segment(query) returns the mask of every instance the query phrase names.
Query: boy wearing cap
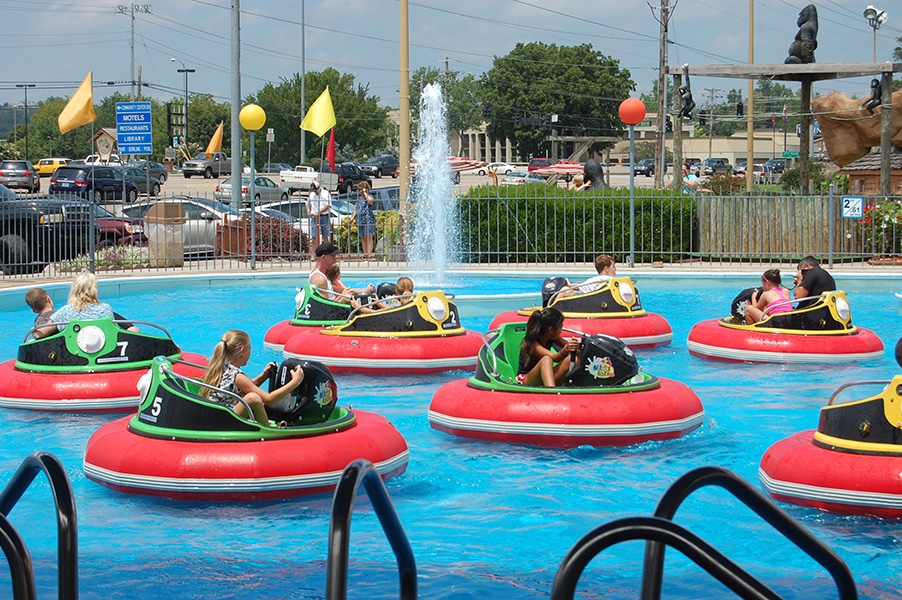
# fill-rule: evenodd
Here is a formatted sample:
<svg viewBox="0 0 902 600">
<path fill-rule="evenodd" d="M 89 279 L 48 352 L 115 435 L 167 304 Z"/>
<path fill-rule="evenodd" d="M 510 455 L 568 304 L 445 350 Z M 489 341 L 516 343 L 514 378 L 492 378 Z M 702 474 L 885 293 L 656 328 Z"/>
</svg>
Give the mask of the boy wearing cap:
<svg viewBox="0 0 902 600">
<path fill-rule="evenodd" d="M 307 207 L 310 220 L 310 230 L 311 248 L 318 248 L 323 241 L 331 242 L 331 231 L 330 220 L 331 198 L 329 191 L 323 188 L 318 180 L 314 180 L 311 185 L 308 203 Z"/>
</svg>

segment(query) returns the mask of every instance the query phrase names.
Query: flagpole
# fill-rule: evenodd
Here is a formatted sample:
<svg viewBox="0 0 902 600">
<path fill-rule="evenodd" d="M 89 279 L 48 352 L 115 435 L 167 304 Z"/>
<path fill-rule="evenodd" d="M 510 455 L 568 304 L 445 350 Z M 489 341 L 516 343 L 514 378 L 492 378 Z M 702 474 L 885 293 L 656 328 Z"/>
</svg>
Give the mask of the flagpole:
<svg viewBox="0 0 902 600">
<path fill-rule="evenodd" d="M 91 187 L 92 189 L 91 196 L 88 200 L 91 204 L 91 209 L 89 212 L 89 227 L 91 232 L 91 241 L 89 249 L 89 272 L 95 273 L 95 256 L 97 239 L 94 234 L 95 230 L 95 211 L 94 207 L 95 203 L 94 198 L 94 175 L 95 169 L 90 169 L 91 181 Z M 91 123 L 91 155 L 95 154 L 94 148 L 95 146 L 95 133 L 94 120 Z M 125 170 L 123 167 L 123 180 L 125 180 Z"/>
</svg>

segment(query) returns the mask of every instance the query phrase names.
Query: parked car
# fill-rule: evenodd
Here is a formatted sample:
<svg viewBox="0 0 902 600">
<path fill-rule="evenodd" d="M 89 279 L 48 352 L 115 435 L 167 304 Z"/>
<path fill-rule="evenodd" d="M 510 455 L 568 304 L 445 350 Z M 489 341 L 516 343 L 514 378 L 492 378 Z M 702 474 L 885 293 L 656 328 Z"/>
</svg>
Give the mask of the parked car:
<svg viewBox="0 0 902 600">
<path fill-rule="evenodd" d="M 307 202 L 306 198 L 289 198 L 289 199 L 263 204 L 258 207 L 259 210 L 275 210 L 290 215 L 292 218 L 301 222 L 304 231 L 308 231 L 309 219 L 309 214 L 307 211 Z M 334 200 L 330 212 L 330 224 L 336 232 L 342 220 L 352 214 L 354 207 L 341 200 Z"/>
<path fill-rule="evenodd" d="M 746 170 L 745 168 L 747 164 L 747 160 L 738 160 L 733 168 L 733 174 L 736 175 L 745 174 Z"/>
<path fill-rule="evenodd" d="M 256 204 L 285 200 L 289 198 L 289 192 L 287 188 L 280 187 L 270 178 L 261 175 L 254 178 Z M 214 199 L 227 204 L 232 204 L 232 177 L 227 177 L 214 189 Z M 251 175 L 241 175 L 241 206 L 251 206 L 250 191 Z"/>
<path fill-rule="evenodd" d="M 175 203 L 181 206 L 180 212 L 185 221 L 182 225 L 184 250 L 185 255 L 192 255 L 213 254 L 216 249 L 216 240 L 217 226 L 240 219 L 241 215 L 240 211 L 236 208 L 211 199 L 194 197 L 177 197 L 143 202 L 124 206 L 121 210 L 122 215 L 135 219 L 143 219 L 151 207 L 159 203 Z"/>
<path fill-rule="evenodd" d="M 18 194 L 4 185 L 0 184 L 0 200 L 14 200 L 19 199 Z"/>
<path fill-rule="evenodd" d="M 152 176 L 148 176 L 146 171 L 139 168 L 131 167 L 126 167 L 125 171 L 127 179 L 136 185 L 139 193 L 155 197 L 159 195 L 161 187 L 161 181 L 157 178 Z"/>
<path fill-rule="evenodd" d="M 366 175 L 379 179 L 384 175 L 389 175 L 394 178 L 397 178 L 399 174 L 399 162 L 398 158 L 388 155 L 383 155 L 370 158 L 359 166 Z"/>
<path fill-rule="evenodd" d="M 57 169 L 51 178 L 49 192 L 55 194 L 75 195 L 83 199 L 91 199 L 95 202 L 102 203 L 111 200 L 123 200 L 123 175 L 120 169 L 113 166 L 70 163 Z M 128 202 L 134 202 L 138 196 L 138 189 L 135 183 L 126 179 L 124 199 Z"/>
<path fill-rule="evenodd" d="M 502 178 L 499 183 L 501 185 L 520 185 L 534 183 L 541 184 L 545 184 L 546 182 L 545 178 L 537 174 L 521 171 L 512 171 Z"/>
<path fill-rule="evenodd" d="M 726 158 L 710 158 L 700 162 L 699 173 L 708 176 L 726 173 L 732 173 L 732 166 Z"/>
<path fill-rule="evenodd" d="M 147 239 L 144 233 L 143 220 L 139 219 L 116 215 L 99 205 L 92 203 L 95 216 L 95 222 L 99 229 L 99 238 L 96 247 L 109 247 L 119 245 L 130 245 L 143 246 L 147 244 Z"/>
<path fill-rule="evenodd" d="M 206 152 L 199 152 L 192 160 L 184 162 L 182 166 L 182 173 L 186 179 L 194 175 L 202 176 L 207 179 L 231 174 L 231 160 L 224 152 L 212 152 L 211 157 L 207 157 Z"/>
<path fill-rule="evenodd" d="M 377 188 L 370 190 L 370 195 L 374 198 L 373 211 L 385 211 L 398 210 L 400 203 L 400 186 L 391 186 L 384 188 Z M 356 191 L 340 194 L 335 199 L 339 202 L 344 202 L 350 205 L 352 212 L 360 194 Z"/>
<path fill-rule="evenodd" d="M 654 176 L 656 158 L 645 158 L 636 163 L 633 168 L 633 175 L 645 175 L 646 177 L 650 177 Z M 664 167 L 664 173 L 668 172 L 666 163 Z"/>
<path fill-rule="evenodd" d="M 518 170 L 518 167 L 504 162 L 494 162 L 492 163 L 466 172 L 469 173 L 481 176 L 487 175 L 491 170 L 495 170 L 497 175 L 502 176 L 506 175 L 513 171 Z"/>
<path fill-rule="evenodd" d="M 550 158 L 544 157 L 538 157 L 530 160 L 528 164 L 527 171 L 532 172 L 538 169 L 551 166 L 554 162 Z"/>
<path fill-rule="evenodd" d="M 773 158 L 768 160 L 763 163 L 764 169 L 770 172 L 782 174 L 786 168 L 786 160 L 782 158 Z"/>
<path fill-rule="evenodd" d="M 35 169 L 41 177 L 49 176 L 59 167 L 68 164 L 72 160 L 67 158 L 44 158 L 39 160 L 37 164 L 35 164 Z"/>
<path fill-rule="evenodd" d="M 98 154 L 92 154 L 85 157 L 81 162 L 85 164 L 94 164 L 99 165 L 104 164 L 122 164 L 119 156 L 115 154 L 110 155 L 109 159 L 107 161 L 103 161 L 101 156 Z"/>
<path fill-rule="evenodd" d="M 143 160 L 139 160 L 135 161 L 130 161 L 127 165 L 128 167 L 137 168 L 145 172 L 149 172 L 150 176 L 159 180 L 161 184 L 167 180 L 169 173 L 167 168 L 164 164 L 156 162 Z"/>
<path fill-rule="evenodd" d="M 21 188 L 33 193 L 40 191 L 40 177 L 31 162 L 26 160 L 2 160 L 0 163 L 0 184 L 12 189 L 17 188 Z"/>
<path fill-rule="evenodd" d="M 265 163 L 259 173 L 266 173 L 270 174 L 275 173 L 279 173 L 282 171 L 286 171 L 294 169 L 290 164 L 281 162 L 271 162 L 269 163 Z"/>
<path fill-rule="evenodd" d="M 346 162 L 336 165 L 336 171 L 338 175 L 338 180 L 337 189 L 339 193 L 344 193 L 352 189 L 361 181 L 366 181 L 372 185 L 372 179 L 361 170 L 360 166 L 353 162 Z"/>
</svg>

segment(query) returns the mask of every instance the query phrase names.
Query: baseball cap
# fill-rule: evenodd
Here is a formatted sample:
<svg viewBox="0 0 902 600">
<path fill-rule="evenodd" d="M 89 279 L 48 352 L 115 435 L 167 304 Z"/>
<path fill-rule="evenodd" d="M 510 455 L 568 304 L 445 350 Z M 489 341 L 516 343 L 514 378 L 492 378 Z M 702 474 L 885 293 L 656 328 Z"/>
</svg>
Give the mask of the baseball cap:
<svg viewBox="0 0 902 600">
<path fill-rule="evenodd" d="M 318 180 L 314 179 L 311 184 L 310 186 L 310 190 L 315 190 L 320 188 L 321 186 Z"/>
<path fill-rule="evenodd" d="M 320 257 L 328 255 L 337 254 L 340 250 L 331 242 L 323 242 L 316 248 L 315 253 L 315 257 Z"/>
</svg>

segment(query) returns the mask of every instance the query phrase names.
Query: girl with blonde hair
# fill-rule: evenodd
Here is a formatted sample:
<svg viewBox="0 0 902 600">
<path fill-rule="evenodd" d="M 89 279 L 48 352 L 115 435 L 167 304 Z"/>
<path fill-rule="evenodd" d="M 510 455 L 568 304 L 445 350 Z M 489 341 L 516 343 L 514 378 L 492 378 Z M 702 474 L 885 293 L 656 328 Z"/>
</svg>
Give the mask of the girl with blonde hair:
<svg viewBox="0 0 902 600">
<path fill-rule="evenodd" d="M 300 385 L 304 377 L 304 372 L 299 364 L 290 371 L 290 380 L 282 386 L 271 392 L 267 392 L 259 387 L 278 366 L 274 363 L 268 363 L 262 374 L 252 379 L 242 372 L 240 368 L 247 364 L 251 353 L 251 341 L 247 333 L 240 330 L 228 330 L 222 337 L 215 348 L 204 378 L 204 383 L 242 397 L 252 410 L 254 420 L 265 426 L 271 426 L 264 406 L 279 401 Z M 244 404 L 235 401 L 234 396 L 203 388 L 201 394 L 212 402 L 232 408 L 239 416 L 248 417 Z"/>
</svg>

